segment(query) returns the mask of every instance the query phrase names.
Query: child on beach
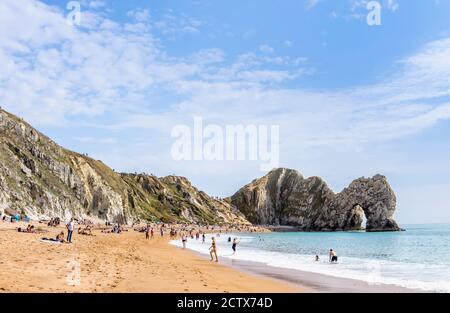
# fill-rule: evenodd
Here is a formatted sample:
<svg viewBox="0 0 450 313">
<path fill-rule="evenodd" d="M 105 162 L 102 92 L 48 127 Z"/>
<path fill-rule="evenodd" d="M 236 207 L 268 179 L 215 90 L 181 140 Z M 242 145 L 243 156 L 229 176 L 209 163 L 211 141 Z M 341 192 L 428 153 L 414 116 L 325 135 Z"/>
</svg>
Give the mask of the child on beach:
<svg viewBox="0 0 450 313">
<path fill-rule="evenodd" d="M 217 250 L 215 238 L 213 236 L 212 238 L 212 243 L 210 249 L 209 247 L 211 257 L 211 261 L 215 260 L 214 259 L 213 256 L 215 256 L 215 259 L 217 263 L 218 261 Z"/>
</svg>

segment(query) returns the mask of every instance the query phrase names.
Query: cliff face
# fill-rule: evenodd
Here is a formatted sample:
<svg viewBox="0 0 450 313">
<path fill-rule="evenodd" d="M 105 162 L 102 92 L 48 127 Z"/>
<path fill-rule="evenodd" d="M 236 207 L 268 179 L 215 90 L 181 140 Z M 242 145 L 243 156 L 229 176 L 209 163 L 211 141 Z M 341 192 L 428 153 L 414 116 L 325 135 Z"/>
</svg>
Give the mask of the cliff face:
<svg viewBox="0 0 450 313">
<path fill-rule="evenodd" d="M 231 203 L 244 214 L 250 222 L 257 224 L 274 224 L 298 226 L 301 230 L 310 231 L 323 231 L 356 230 L 361 229 L 364 216 L 367 218 L 366 231 L 395 231 L 400 230 L 397 224 L 392 217 L 396 208 L 396 197 L 384 176 L 377 175 L 372 178 L 361 178 L 352 182 L 349 187 L 336 195 L 320 177 L 304 178 L 298 171 L 286 169 L 277 169 L 270 172 L 265 176 L 243 187 L 231 197 Z"/>
<path fill-rule="evenodd" d="M 79 218 L 94 217 L 104 220 L 127 223 L 140 219 L 189 222 L 210 224 L 223 223 L 249 224 L 240 212 L 232 209 L 230 203 L 210 197 L 206 193 L 199 191 L 185 178 L 172 176 L 163 178 L 158 178 L 154 176 L 116 173 L 102 162 L 74 152 L 64 149 L 20 119 L 0 109 L 0 211 L 12 213 L 22 213 L 36 219 L 40 218 L 59 217 L 66 219 L 72 216 Z"/>
</svg>

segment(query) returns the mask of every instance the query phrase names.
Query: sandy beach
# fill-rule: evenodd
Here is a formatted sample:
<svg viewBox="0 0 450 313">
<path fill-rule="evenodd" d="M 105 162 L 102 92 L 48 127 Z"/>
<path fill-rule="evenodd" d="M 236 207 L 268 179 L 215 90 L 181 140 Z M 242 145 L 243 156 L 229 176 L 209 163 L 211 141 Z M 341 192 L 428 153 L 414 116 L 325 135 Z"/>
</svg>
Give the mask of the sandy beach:
<svg viewBox="0 0 450 313">
<path fill-rule="evenodd" d="M 300 292 L 304 290 L 297 285 L 240 271 L 225 265 L 210 262 L 191 251 L 177 248 L 168 244 L 168 236 L 161 238 L 157 235 L 152 239 L 146 240 L 144 234 L 131 230 L 117 234 L 106 234 L 94 230 L 94 236 L 74 235 L 74 244 L 53 244 L 41 241 L 42 237 L 55 237 L 64 227 L 48 227 L 38 223 L 32 223 L 37 227 L 42 227 L 47 233 L 30 234 L 17 232 L 18 227 L 26 227 L 27 223 L 0 222 L 0 292 L 169 292 Z"/>
</svg>

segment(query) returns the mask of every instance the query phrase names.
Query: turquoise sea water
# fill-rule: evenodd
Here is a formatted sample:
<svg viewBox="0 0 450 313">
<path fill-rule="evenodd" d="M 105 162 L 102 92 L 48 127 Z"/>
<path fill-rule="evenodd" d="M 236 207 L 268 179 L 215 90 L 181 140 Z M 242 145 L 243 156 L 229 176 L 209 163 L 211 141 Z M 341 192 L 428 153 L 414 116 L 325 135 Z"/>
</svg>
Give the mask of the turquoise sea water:
<svg viewBox="0 0 450 313">
<path fill-rule="evenodd" d="M 297 232 L 260 234 L 222 234 L 218 239 L 218 252 L 221 257 L 261 262 L 271 266 L 307 271 L 340 277 L 362 280 L 373 284 L 384 283 L 439 292 L 450 292 L 450 225 L 403 225 L 408 230 L 404 232 L 370 233 L 362 232 L 312 233 Z M 207 254 L 210 240 L 209 236 L 206 244 L 193 240 L 188 241 L 188 248 Z M 241 240 L 236 255 L 232 255 L 231 245 L 227 241 L 228 237 L 237 237 Z M 327 254 L 330 248 L 335 250 L 340 258 L 338 264 L 329 264 Z M 314 262 L 315 255 L 319 255 L 321 260 Z M 176 245 L 181 244 L 176 241 Z"/>
</svg>

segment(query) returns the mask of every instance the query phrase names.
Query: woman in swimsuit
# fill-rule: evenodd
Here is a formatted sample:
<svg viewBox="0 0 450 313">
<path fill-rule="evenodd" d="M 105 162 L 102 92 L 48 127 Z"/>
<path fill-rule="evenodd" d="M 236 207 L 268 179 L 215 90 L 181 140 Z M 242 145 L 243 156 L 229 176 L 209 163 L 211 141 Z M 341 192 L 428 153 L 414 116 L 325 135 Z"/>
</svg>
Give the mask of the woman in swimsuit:
<svg viewBox="0 0 450 313">
<path fill-rule="evenodd" d="M 214 259 L 213 257 L 214 255 L 217 263 L 218 261 L 217 250 L 216 246 L 216 242 L 214 237 L 212 237 L 212 243 L 210 249 L 209 247 L 211 257 L 211 261 L 215 260 Z"/>
</svg>

